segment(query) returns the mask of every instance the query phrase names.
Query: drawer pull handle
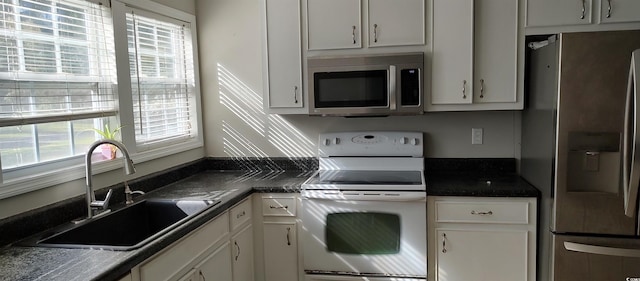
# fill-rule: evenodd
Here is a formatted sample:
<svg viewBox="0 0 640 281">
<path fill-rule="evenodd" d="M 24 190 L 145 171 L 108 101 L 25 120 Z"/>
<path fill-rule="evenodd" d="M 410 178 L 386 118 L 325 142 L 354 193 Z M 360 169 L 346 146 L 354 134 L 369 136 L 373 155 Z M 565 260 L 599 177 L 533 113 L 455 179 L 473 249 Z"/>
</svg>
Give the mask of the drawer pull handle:
<svg viewBox="0 0 640 281">
<path fill-rule="evenodd" d="M 245 211 L 242 211 L 242 213 L 237 214 L 237 219 L 241 218 L 242 217 L 246 214 Z"/>
<path fill-rule="evenodd" d="M 291 228 L 289 227 L 287 227 L 286 240 L 287 238 L 287 245 L 291 245 L 290 236 L 290 232 Z"/>
<path fill-rule="evenodd" d="M 473 215 L 482 215 L 480 216 L 487 215 L 493 215 L 493 212 L 492 211 L 484 212 L 478 212 L 474 210 L 472 210 L 471 213 Z"/>
<path fill-rule="evenodd" d="M 270 209 L 288 209 L 288 205 L 282 206 L 276 206 L 270 205 L 270 207 L 269 205 Z"/>
<path fill-rule="evenodd" d="M 586 5 L 586 0 L 582 0 L 582 11 L 580 19 L 585 19 Z"/>
<path fill-rule="evenodd" d="M 447 252 L 446 247 L 446 235 L 447 234 L 443 233 L 442 244 L 442 253 L 446 253 Z"/>
<path fill-rule="evenodd" d="M 199 274 L 201 278 L 201 280 L 206 281 L 206 278 L 201 270 L 200 269 Z"/>
</svg>

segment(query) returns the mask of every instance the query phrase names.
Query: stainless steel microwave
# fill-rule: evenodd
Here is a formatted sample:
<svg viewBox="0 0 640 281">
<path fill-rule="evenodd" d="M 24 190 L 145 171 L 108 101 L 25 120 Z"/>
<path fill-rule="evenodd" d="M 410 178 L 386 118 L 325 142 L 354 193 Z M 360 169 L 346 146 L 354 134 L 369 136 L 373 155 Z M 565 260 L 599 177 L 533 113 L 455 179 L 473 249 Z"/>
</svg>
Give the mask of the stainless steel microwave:
<svg viewBox="0 0 640 281">
<path fill-rule="evenodd" d="M 423 113 L 423 75 L 424 55 L 420 53 L 411 53 L 409 54 L 378 55 L 339 57 L 319 57 L 309 58 L 307 62 L 308 72 L 309 115 L 335 116 L 376 116 L 399 115 L 414 115 Z"/>
</svg>

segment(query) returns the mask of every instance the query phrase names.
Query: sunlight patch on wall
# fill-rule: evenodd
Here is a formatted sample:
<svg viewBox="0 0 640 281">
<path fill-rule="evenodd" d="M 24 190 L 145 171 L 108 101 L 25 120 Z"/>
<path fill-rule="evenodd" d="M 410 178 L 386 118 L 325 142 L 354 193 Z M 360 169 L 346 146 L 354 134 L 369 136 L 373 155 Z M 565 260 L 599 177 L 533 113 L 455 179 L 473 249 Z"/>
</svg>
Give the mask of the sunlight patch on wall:
<svg viewBox="0 0 640 281">
<path fill-rule="evenodd" d="M 253 90 L 235 75 L 222 65 L 217 65 L 219 83 L 220 103 L 241 121 L 240 125 L 234 126 L 246 126 L 253 132 L 264 138 L 264 142 L 252 141 L 252 136 L 242 135 L 243 128 L 234 128 L 232 124 L 239 124 L 230 120 L 222 120 L 224 153 L 230 157 L 239 158 L 255 157 L 260 158 L 266 158 L 270 157 L 261 145 L 270 145 L 295 162 L 296 158 L 315 157 L 315 144 L 294 126 L 279 115 L 264 113 L 262 96 Z"/>
</svg>

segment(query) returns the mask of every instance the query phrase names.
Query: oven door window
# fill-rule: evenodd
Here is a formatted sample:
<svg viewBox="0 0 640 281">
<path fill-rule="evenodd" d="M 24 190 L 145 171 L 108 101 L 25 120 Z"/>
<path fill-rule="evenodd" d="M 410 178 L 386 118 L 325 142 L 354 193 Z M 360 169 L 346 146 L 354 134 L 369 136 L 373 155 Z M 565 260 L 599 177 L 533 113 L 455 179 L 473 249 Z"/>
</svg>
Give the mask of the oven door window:
<svg viewBox="0 0 640 281">
<path fill-rule="evenodd" d="M 342 213 L 331 213 L 327 215 L 326 222 L 326 232 L 325 234 L 327 251 L 346 254 L 374 255 L 381 254 L 397 254 L 400 250 L 400 217 L 395 214 L 369 212 L 371 213 L 351 212 L 346 212 Z"/>
<path fill-rule="evenodd" d="M 318 72 L 314 73 L 314 99 L 316 108 L 364 107 L 388 107 L 389 103 L 388 86 L 387 82 L 388 78 L 387 70 L 370 70 L 368 71 L 323 72 Z"/>
</svg>

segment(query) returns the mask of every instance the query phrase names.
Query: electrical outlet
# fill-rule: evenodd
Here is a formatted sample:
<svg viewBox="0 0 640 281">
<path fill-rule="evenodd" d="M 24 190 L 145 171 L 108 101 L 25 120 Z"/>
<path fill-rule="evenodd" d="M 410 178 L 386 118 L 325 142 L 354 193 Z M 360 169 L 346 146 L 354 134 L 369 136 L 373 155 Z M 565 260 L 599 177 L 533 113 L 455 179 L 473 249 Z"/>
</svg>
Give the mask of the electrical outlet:
<svg viewBox="0 0 640 281">
<path fill-rule="evenodd" d="M 476 145 L 480 145 L 483 144 L 483 129 L 481 128 L 472 128 L 472 138 L 471 143 Z"/>
</svg>

